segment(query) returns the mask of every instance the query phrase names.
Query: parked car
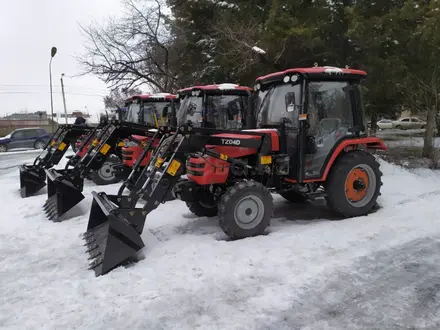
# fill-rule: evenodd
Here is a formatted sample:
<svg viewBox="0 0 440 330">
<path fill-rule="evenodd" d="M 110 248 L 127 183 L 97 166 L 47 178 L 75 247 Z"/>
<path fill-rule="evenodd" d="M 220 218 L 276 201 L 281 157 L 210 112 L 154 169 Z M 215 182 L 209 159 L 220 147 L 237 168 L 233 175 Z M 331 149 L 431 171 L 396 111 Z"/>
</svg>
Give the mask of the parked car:
<svg viewBox="0 0 440 330">
<path fill-rule="evenodd" d="M 392 120 L 386 119 L 382 119 L 377 122 L 377 127 L 380 129 L 393 129 Z"/>
<path fill-rule="evenodd" d="M 393 128 L 398 129 L 424 129 L 426 126 L 426 122 L 419 119 L 415 117 L 404 117 L 392 122 L 392 124 Z"/>
<path fill-rule="evenodd" d="M 42 128 L 35 127 L 33 128 L 23 128 L 17 129 L 12 132 L 4 137 L 0 137 L 0 152 L 5 152 L 12 149 L 23 148 L 28 148 L 43 149 L 50 138 L 52 136 Z"/>
</svg>

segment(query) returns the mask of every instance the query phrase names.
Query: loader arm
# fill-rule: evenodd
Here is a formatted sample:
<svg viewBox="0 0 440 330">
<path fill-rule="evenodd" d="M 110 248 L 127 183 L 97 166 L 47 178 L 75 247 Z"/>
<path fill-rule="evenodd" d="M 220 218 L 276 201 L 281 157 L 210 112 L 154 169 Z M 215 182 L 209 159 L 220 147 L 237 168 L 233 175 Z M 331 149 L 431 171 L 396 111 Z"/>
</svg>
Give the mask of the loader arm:
<svg viewBox="0 0 440 330">
<path fill-rule="evenodd" d="M 132 134 L 155 135 L 148 131 L 153 127 L 118 121 L 114 120 L 104 127 L 90 144 L 86 152 L 76 164 L 73 168 L 60 170 L 50 169 L 45 170 L 48 180 L 48 198 L 43 207 L 50 220 L 55 221 L 60 221 L 60 217 L 84 199 L 83 190 L 84 180 L 92 170 L 99 170 L 104 163 L 108 158 L 116 149 L 123 139 Z"/>
<path fill-rule="evenodd" d="M 85 126 L 68 125 L 60 125 L 52 137 L 46 144 L 42 152 L 37 156 L 32 165 L 28 165 L 24 164 L 19 166 L 20 176 L 20 194 L 23 198 L 33 195 L 45 186 L 46 176 L 45 170 L 57 165 L 65 154 L 71 144 L 71 142 L 76 140 L 81 135 L 90 130 L 92 128 Z"/>
</svg>

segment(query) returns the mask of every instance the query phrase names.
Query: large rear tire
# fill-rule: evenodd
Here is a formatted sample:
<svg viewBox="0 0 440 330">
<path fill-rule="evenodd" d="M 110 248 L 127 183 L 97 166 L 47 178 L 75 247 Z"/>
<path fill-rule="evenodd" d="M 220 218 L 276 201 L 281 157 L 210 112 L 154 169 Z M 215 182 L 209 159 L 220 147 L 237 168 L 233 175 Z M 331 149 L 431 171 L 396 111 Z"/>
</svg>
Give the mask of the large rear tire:
<svg viewBox="0 0 440 330">
<path fill-rule="evenodd" d="M 93 181 L 95 184 L 100 185 L 107 185 L 116 183 L 122 180 L 121 179 L 118 175 L 117 176 L 112 166 L 115 164 L 120 164 L 120 160 L 116 157 L 112 156 L 114 157 L 109 157 L 104 163 L 98 171 L 94 171 L 89 174 L 89 179 Z"/>
<path fill-rule="evenodd" d="M 268 189 L 260 183 L 253 181 L 245 181 L 237 183 L 226 191 L 222 197 L 218 206 L 219 211 L 218 213 L 220 226 L 226 235 L 233 239 L 237 239 L 262 235 L 267 227 L 270 225 L 273 209 L 273 199 Z"/>
<path fill-rule="evenodd" d="M 339 156 L 333 165 L 324 186 L 327 194 L 326 200 L 329 208 L 347 218 L 365 215 L 372 211 L 376 204 L 377 199 L 380 194 L 380 189 L 382 185 L 381 177 L 382 173 L 379 168 L 379 164 L 371 154 L 361 151 L 352 151 Z"/>
</svg>

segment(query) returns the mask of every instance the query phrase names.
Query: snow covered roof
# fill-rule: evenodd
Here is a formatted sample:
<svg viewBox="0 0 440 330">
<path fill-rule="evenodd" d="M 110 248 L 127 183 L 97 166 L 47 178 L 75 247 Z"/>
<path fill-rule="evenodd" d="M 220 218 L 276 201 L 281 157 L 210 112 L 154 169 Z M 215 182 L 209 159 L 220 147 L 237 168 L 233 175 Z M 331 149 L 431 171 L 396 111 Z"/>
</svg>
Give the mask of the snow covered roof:
<svg viewBox="0 0 440 330">
<path fill-rule="evenodd" d="M 194 86 L 190 87 L 179 90 L 178 93 L 185 93 L 183 94 L 190 92 L 194 90 L 213 91 L 217 90 L 218 91 L 241 91 L 248 92 L 252 91 L 252 88 L 245 86 L 241 86 L 237 84 L 231 83 L 223 83 L 221 84 L 204 85 Z"/>
<path fill-rule="evenodd" d="M 321 67 L 297 68 L 288 69 L 284 71 L 277 72 L 256 78 L 256 83 L 265 83 L 282 79 L 289 74 L 293 74 L 297 73 L 301 74 L 305 74 L 309 76 L 320 76 L 320 77 L 328 75 L 342 75 L 346 76 L 348 75 L 357 76 L 361 76 L 366 77 L 367 75 L 366 71 L 351 69 L 334 67 L 330 66 L 325 66 Z"/>
<path fill-rule="evenodd" d="M 126 99 L 126 102 L 129 102 L 134 99 L 148 100 L 153 99 L 156 101 L 173 99 L 177 98 L 177 96 L 173 94 L 169 93 L 156 93 L 152 94 L 145 94 L 135 95 L 130 97 Z"/>
</svg>

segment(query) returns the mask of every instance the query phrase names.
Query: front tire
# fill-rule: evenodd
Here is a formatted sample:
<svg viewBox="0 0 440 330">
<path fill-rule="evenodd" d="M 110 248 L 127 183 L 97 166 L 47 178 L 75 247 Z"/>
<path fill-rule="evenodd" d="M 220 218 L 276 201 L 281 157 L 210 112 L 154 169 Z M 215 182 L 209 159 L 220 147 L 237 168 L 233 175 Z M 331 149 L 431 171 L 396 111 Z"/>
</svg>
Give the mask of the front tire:
<svg viewBox="0 0 440 330">
<path fill-rule="evenodd" d="M 403 127 L 400 125 L 398 125 L 394 128 L 401 130 L 403 130 Z"/>
<path fill-rule="evenodd" d="M 34 145 L 34 148 L 37 149 L 44 149 L 44 148 L 46 144 L 43 141 L 39 140 L 41 141 L 36 141 Z"/>
<path fill-rule="evenodd" d="M 121 178 L 117 176 L 115 172 L 112 168 L 114 164 L 120 164 L 120 160 L 116 157 L 109 157 L 104 163 L 99 170 L 91 172 L 89 175 L 89 179 L 92 180 L 95 184 L 100 185 L 106 185 L 113 184 L 118 182 L 122 179 Z"/>
<path fill-rule="evenodd" d="M 218 213 L 218 209 L 217 205 L 212 205 L 208 204 L 198 201 L 193 201 L 189 202 L 185 202 L 189 210 L 194 214 L 199 217 L 213 217 L 217 215 Z"/>
<path fill-rule="evenodd" d="M 237 182 L 234 186 L 228 188 L 222 197 L 218 206 L 219 225 L 226 235 L 233 239 L 237 239 L 262 235 L 267 227 L 270 225 L 273 209 L 273 199 L 268 189 L 260 183 L 252 181 Z"/>
<path fill-rule="evenodd" d="M 372 211 L 380 194 L 380 189 L 382 185 L 381 177 L 382 173 L 379 168 L 379 164 L 371 154 L 361 151 L 352 151 L 339 156 L 332 167 L 329 175 L 325 183 L 325 190 L 327 194 L 326 200 L 329 208 L 347 218 L 365 215 Z"/>
<path fill-rule="evenodd" d="M 8 147 L 6 145 L 2 144 L 0 144 L 0 152 L 7 152 L 8 151 Z"/>
</svg>

